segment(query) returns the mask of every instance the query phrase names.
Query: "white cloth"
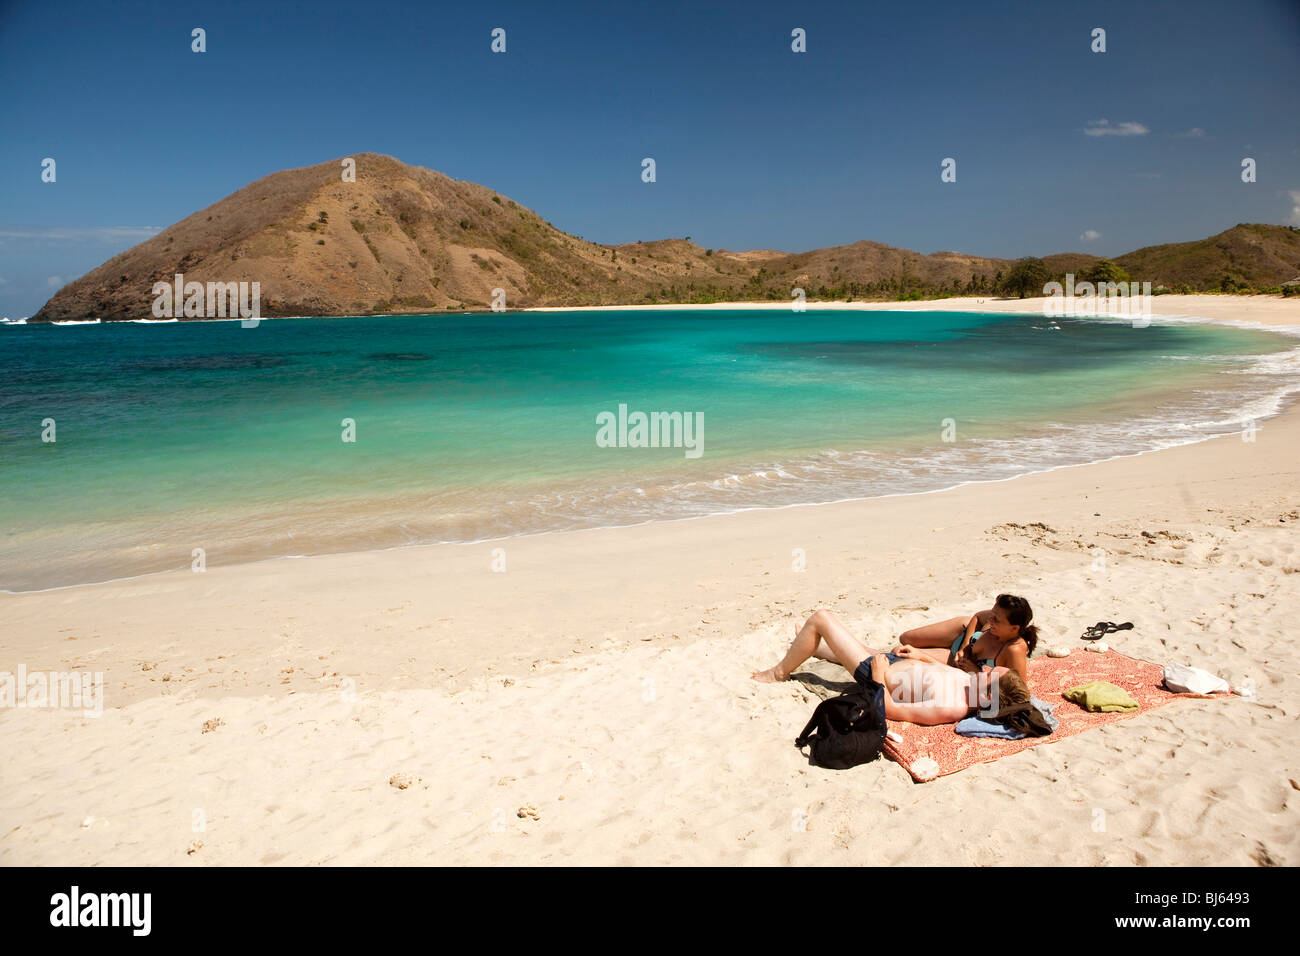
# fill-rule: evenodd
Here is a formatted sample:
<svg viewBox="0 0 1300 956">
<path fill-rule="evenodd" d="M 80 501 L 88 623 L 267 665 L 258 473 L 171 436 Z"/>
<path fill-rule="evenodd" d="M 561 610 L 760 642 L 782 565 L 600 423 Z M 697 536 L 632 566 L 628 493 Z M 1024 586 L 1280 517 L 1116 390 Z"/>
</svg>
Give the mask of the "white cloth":
<svg viewBox="0 0 1300 956">
<path fill-rule="evenodd" d="M 1186 693 L 1207 694 L 1232 691 L 1229 684 L 1220 677 L 1190 665 L 1168 664 L 1163 667 L 1164 684 L 1174 693 Z"/>
</svg>

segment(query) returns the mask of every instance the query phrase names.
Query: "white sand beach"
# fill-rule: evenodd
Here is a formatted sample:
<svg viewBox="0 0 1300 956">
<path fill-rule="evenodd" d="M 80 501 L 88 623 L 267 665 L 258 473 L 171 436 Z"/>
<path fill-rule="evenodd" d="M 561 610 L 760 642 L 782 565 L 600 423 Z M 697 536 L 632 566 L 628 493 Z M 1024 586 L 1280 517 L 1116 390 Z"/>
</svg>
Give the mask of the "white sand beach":
<svg viewBox="0 0 1300 956">
<path fill-rule="evenodd" d="M 1275 295 L 1244 296 L 1240 295 L 1196 294 L 1190 295 L 1165 294 L 1150 297 L 1152 315 L 1161 316 L 1185 316 L 1227 321 L 1255 322 L 1267 325 L 1296 325 L 1300 320 L 1300 305 L 1294 300 Z M 880 301 L 807 301 L 806 308 L 816 310 L 961 311 L 1010 313 L 1043 313 L 1048 299 L 1041 297 L 1020 298 L 991 296 L 958 297 L 898 302 Z M 651 304 L 622 306 L 536 307 L 524 311 L 649 311 L 727 309 L 791 310 L 791 302 L 738 301 L 703 304 Z"/>
<path fill-rule="evenodd" d="M 1239 436 L 936 493 L 771 510 L 631 527 L 217 567 L 0 598 L 0 671 L 90 671 L 104 674 L 103 715 L 53 708 L 0 709 L 0 865 L 539 864 L 1297 865 L 1300 859 L 1300 651 L 1292 632 L 1300 612 L 1300 407 Z M 1078 635 L 1094 621 L 1133 621 L 1134 629 L 1107 637 L 1112 648 L 1153 661 L 1190 663 L 1257 688 L 1254 698 L 1186 700 L 920 785 L 888 759 L 843 772 L 813 768 L 792 744 L 819 698 L 806 683 L 755 684 L 749 673 L 776 662 L 798 626 L 815 608 L 830 608 L 868 645 L 890 645 L 904 628 L 988 607 L 1002 590 L 1028 597 L 1046 645 L 1083 651 Z M 1300 299 L 1167 295 L 1152 300 L 1155 313 L 1300 327 Z M 1043 300 L 970 299 L 838 305 L 852 309 L 1041 310 Z M 822 662 L 804 669 L 837 681 L 845 674 Z M 504 549 L 506 571 L 493 571 L 493 548 Z"/>
</svg>

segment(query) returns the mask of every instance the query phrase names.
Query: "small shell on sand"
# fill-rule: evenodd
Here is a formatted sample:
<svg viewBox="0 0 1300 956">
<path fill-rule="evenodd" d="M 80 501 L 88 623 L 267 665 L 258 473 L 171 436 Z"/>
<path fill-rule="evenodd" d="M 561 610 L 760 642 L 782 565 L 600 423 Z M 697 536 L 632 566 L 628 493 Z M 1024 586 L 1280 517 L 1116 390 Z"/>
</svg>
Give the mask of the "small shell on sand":
<svg viewBox="0 0 1300 956">
<path fill-rule="evenodd" d="M 517 812 L 517 816 L 522 819 L 540 820 L 538 813 L 534 807 L 530 806 L 523 806 Z"/>
<path fill-rule="evenodd" d="M 414 783 L 414 779 L 409 774 L 403 773 L 399 773 L 390 777 L 389 784 L 398 789 L 404 790 L 408 788 Z"/>
<path fill-rule="evenodd" d="M 219 717 L 206 720 L 203 725 L 202 732 L 205 734 L 211 732 L 224 725 L 224 721 Z"/>
<path fill-rule="evenodd" d="M 916 778 L 923 781 L 932 779 L 938 775 L 939 767 L 938 763 L 932 758 L 924 755 L 911 763 L 911 771 Z"/>
</svg>

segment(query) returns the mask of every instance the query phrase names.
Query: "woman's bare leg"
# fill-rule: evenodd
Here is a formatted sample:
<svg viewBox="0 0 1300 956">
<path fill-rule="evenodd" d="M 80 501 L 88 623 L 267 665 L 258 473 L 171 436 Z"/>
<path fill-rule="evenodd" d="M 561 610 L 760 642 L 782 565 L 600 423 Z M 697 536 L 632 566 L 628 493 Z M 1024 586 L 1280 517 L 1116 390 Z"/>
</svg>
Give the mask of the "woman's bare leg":
<svg viewBox="0 0 1300 956">
<path fill-rule="evenodd" d="M 763 682 L 785 681 L 797 667 L 824 647 L 830 654 L 822 659 L 838 661 L 851 675 L 861 662 L 871 656 L 873 652 L 854 638 L 829 611 L 819 610 L 813 614 L 797 632 L 793 643 L 780 663 L 773 667 L 753 674 L 753 679 Z"/>
<path fill-rule="evenodd" d="M 906 631 L 899 636 L 899 643 L 921 648 L 930 648 L 951 647 L 952 643 L 965 631 L 969 618 L 956 617 Z"/>
</svg>

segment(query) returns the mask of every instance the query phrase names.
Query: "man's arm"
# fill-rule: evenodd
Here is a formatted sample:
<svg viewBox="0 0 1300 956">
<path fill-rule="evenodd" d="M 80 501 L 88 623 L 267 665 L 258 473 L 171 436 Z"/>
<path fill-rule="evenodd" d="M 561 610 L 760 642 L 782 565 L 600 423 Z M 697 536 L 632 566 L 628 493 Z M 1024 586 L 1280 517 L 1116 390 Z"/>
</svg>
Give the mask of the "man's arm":
<svg viewBox="0 0 1300 956">
<path fill-rule="evenodd" d="M 886 655 L 882 654 L 878 654 L 873 656 L 871 660 L 870 671 L 872 678 L 884 688 L 886 692 L 886 699 L 888 702 L 889 696 L 889 689 L 888 680 L 890 668 Z"/>
<path fill-rule="evenodd" d="M 899 720 L 926 726 L 958 722 L 967 715 L 969 708 L 963 704 L 942 704 L 930 702 L 913 703 L 897 702 L 887 695 L 886 700 L 886 715 L 888 719 Z"/>
</svg>

